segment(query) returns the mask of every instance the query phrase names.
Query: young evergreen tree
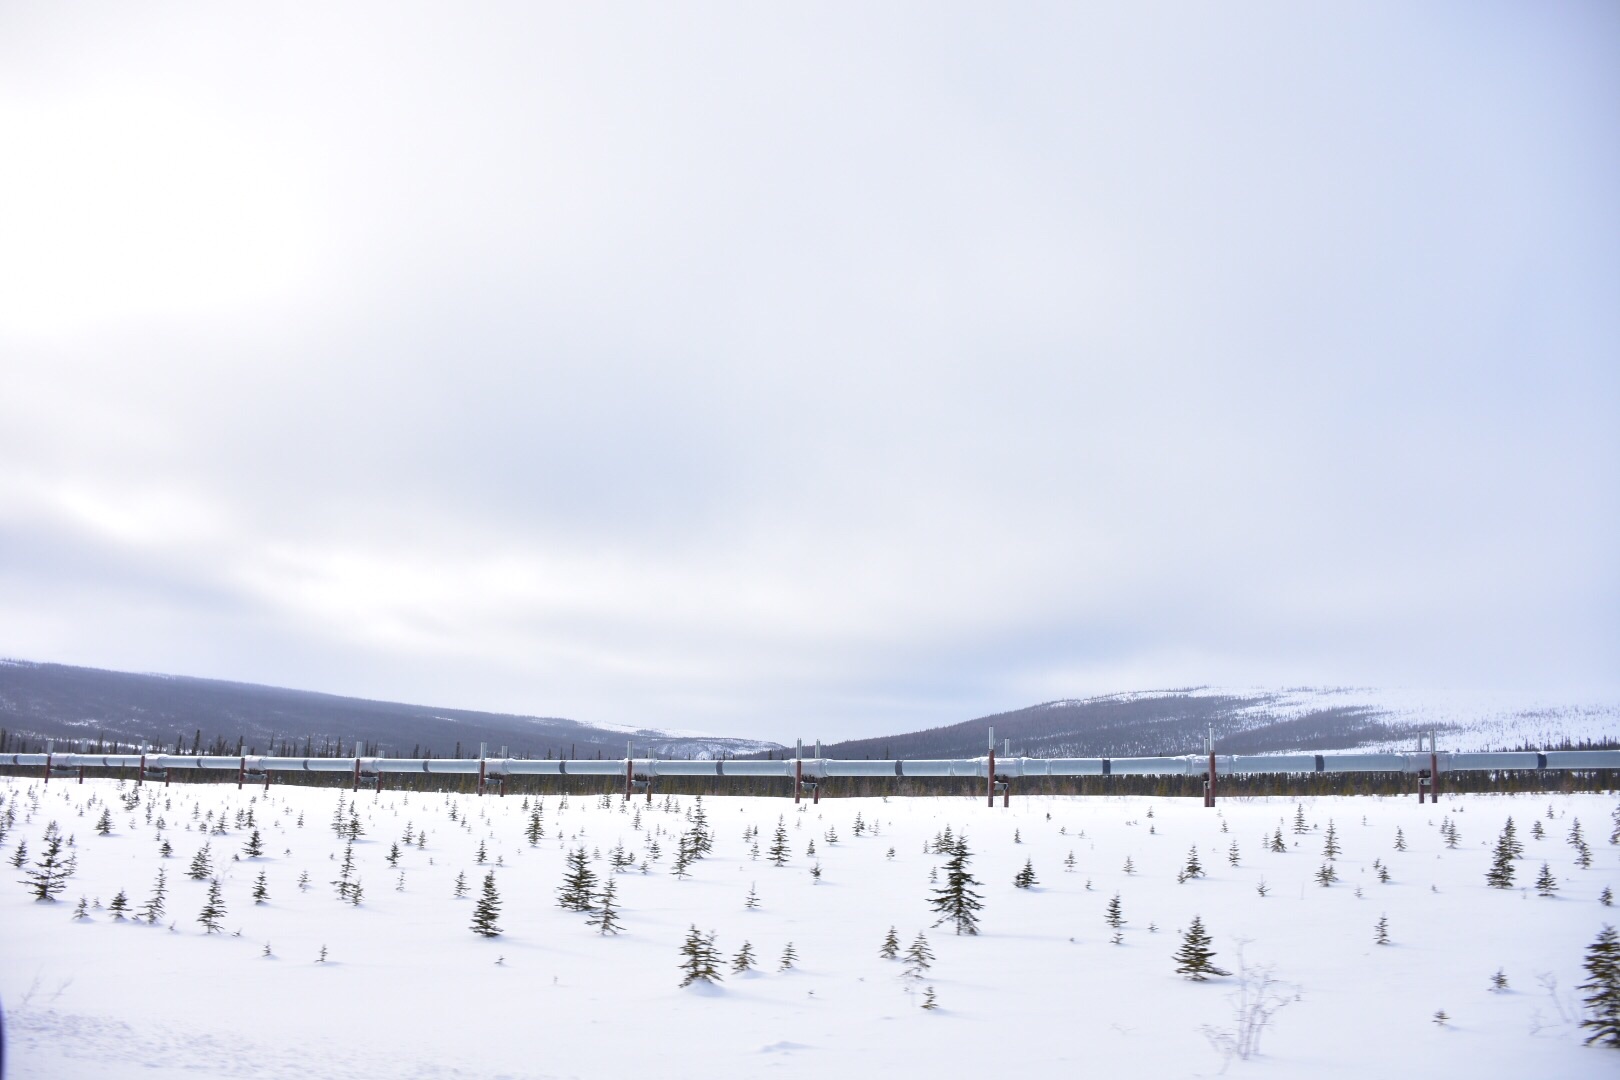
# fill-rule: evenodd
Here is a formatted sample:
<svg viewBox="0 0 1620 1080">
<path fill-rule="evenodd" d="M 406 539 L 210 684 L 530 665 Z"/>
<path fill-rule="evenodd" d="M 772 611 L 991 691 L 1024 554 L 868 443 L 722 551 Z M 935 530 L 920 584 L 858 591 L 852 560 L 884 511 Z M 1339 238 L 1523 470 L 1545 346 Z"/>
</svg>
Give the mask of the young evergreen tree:
<svg viewBox="0 0 1620 1080">
<path fill-rule="evenodd" d="M 950 921 L 957 934 L 977 935 L 978 913 L 982 908 L 982 897 L 970 887 L 978 883 L 967 870 L 970 854 L 964 834 L 955 844 L 950 858 L 945 865 L 947 879 L 945 885 L 936 890 L 930 902 L 939 916 L 935 927 Z"/>
<path fill-rule="evenodd" d="M 1540 872 L 1535 883 L 1535 887 L 1539 895 L 1545 897 L 1552 897 L 1558 890 L 1557 878 L 1552 873 L 1548 864 L 1544 862 L 1541 866 Z"/>
<path fill-rule="evenodd" d="M 357 883 L 355 873 L 355 864 L 353 852 L 353 840 L 346 842 L 344 858 L 340 868 L 340 877 L 331 882 L 335 888 L 339 899 L 346 902 L 357 903 L 356 894 Z"/>
<path fill-rule="evenodd" d="M 1595 1043 L 1620 1049 L 1620 936 L 1612 926 L 1605 925 L 1595 941 L 1589 946 L 1583 964 L 1589 978 L 1577 988 L 1591 993 L 1582 1000 L 1588 1015 L 1581 1023 L 1582 1028 L 1590 1029 L 1593 1033 L 1584 1041 L 1588 1045 Z"/>
<path fill-rule="evenodd" d="M 1203 981 L 1211 975 L 1226 976 L 1229 972 L 1215 967 L 1211 962 L 1215 954 L 1210 948 L 1211 941 L 1199 917 L 1195 915 L 1184 935 L 1182 947 L 1175 954 L 1176 972 L 1194 981 Z"/>
<path fill-rule="evenodd" d="M 745 940 L 741 947 L 733 958 L 732 965 L 734 973 L 744 973 L 754 968 L 757 964 L 757 959 L 749 942 Z"/>
<path fill-rule="evenodd" d="M 203 925 L 207 934 L 221 932 L 221 921 L 227 912 L 221 896 L 222 889 L 218 878 L 210 879 L 206 901 L 196 921 Z"/>
<path fill-rule="evenodd" d="M 1119 894 L 1115 893 L 1108 903 L 1105 909 L 1105 922 L 1114 930 L 1120 930 L 1126 922 L 1123 917 L 1121 899 Z"/>
<path fill-rule="evenodd" d="M 470 928 L 477 935 L 487 937 L 498 936 L 502 931 L 498 924 L 498 919 L 501 903 L 497 890 L 494 872 L 488 871 L 483 882 L 481 895 L 476 903 Z"/>
<path fill-rule="evenodd" d="M 769 861 L 773 862 L 779 868 L 785 865 L 789 858 L 790 850 L 787 832 L 783 822 L 780 818 L 775 830 L 772 843 L 768 851 Z"/>
<path fill-rule="evenodd" d="M 900 947 L 895 927 L 891 926 L 880 949 L 880 957 L 887 959 L 897 959 Z"/>
<path fill-rule="evenodd" d="M 566 870 L 563 883 L 558 890 L 558 906 L 565 909 L 583 912 L 589 912 L 596 892 L 597 878 L 595 873 L 590 867 L 587 853 L 582 845 L 566 856 Z"/>
<path fill-rule="evenodd" d="M 24 883 L 37 901 L 54 902 L 65 889 L 68 880 L 76 870 L 76 858 L 71 855 L 63 856 L 64 842 L 59 832 L 49 831 L 45 834 L 43 850 L 32 866 L 26 870 Z"/>
<path fill-rule="evenodd" d="M 1014 886 L 1021 889 L 1028 889 L 1039 883 L 1034 871 L 1031 859 L 1026 859 L 1024 866 L 1014 878 Z"/>
<path fill-rule="evenodd" d="M 902 973 L 902 977 L 920 981 L 926 971 L 930 969 L 934 956 L 924 934 L 920 931 L 907 950 L 905 956 L 905 965 Z"/>
<path fill-rule="evenodd" d="M 152 894 L 145 903 L 137 914 L 137 918 L 145 921 L 150 925 L 155 925 L 156 921 L 163 916 L 165 911 L 166 887 L 166 869 L 160 866 Z"/>
<path fill-rule="evenodd" d="M 1513 847 L 1514 839 L 1505 828 L 1494 848 L 1491 868 L 1487 871 L 1486 882 L 1492 888 L 1507 889 L 1512 887 L 1515 875 Z"/>
<path fill-rule="evenodd" d="M 599 933 L 603 935 L 619 933 L 622 927 L 618 920 L 618 908 L 616 904 L 616 880 L 610 875 L 605 881 L 603 888 L 596 896 L 587 924 L 598 928 Z"/>
<path fill-rule="evenodd" d="M 695 982 L 719 983 L 723 978 L 718 967 L 719 955 L 715 945 L 715 934 L 703 935 L 693 924 L 690 929 L 681 950 L 684 959 L 681 966 L 686 975 L 679 985 L 685 987 Z"/>
</svg>

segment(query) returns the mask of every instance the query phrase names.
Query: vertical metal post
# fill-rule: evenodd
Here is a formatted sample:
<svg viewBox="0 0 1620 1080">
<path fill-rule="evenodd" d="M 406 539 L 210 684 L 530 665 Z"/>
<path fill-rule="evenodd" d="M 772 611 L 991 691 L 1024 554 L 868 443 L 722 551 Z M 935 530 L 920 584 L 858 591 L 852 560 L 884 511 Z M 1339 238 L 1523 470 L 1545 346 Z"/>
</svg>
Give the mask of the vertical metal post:
<svg viewBox="0 0 1620 1080">
<path fill-rule="evenodd" d="M 1439 775 L 1437 753 L 1437 744 L 1435 734 L 1432 730 L 1429 734 L 1430 744 L 1431 801 L 1438 805 L 1439 783 Z"/>
<path fill-rule="evenodd" d="M 824 770 L 818 769 L 818 773 L 813 790 L 813 805 L 819 805 L 819 800 L 821 788 L 824 784 L 825 776 Z M 815 743 L 815 760 L 819 763 L 822 757 L 822 750 L 820 741 L 818 738 Z"/>
<path fill-rule="evenodd" d="M 987 805 L 993 809 L 994 803 L 995 774 L 994 730 L 992 726 L 989 730 L 987 768 Z"/>
<path fill-rule="evenodd" d="M 1204 805 L 1208 808 L 1215 807 L 1216 789 L 1216 760 L 1213 743 L 1213 730 L 1211 725 L 1206 744 L 1208 752 L 1208 769 Z"/>
<path fill-rule="evenodd" d="M 1010 808 L 1010 776 L 1009 780 L 1005 782 L 1003 791 L 1004 799 L 1004 808 Z M 1004 756 L 1011 759 L 1010 746 L 1010 739 L 1004 739 Z"/>
</svg>

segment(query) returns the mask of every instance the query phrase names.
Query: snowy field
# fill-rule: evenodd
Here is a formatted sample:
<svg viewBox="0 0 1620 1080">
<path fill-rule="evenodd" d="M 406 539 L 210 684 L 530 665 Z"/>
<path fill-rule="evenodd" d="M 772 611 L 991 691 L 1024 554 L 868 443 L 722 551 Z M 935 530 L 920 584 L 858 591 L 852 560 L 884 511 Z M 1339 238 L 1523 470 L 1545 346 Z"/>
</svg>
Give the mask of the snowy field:
<svg viewBox="0 0 1620 1080">
<path fill-rule="evenodd" d="M 700 803 L 714 844 L 683 879 L 671 872 L 699 802 L 691 797 L 518 797 L 359 792 L 309 789 L 52 781 L 0 778 L 0 816 L 14 814 L 3 852 L 29 851 L 0 894 L 0 1000 L 5 1005 L 7 1079 L 211 1077 L 815 1077 L 1025 1075 L 1360 1077 L 1420 1071 L 1491 1077 L 1616 1076 L 1620 1053 L 1582 1046 L 1575 992 L 1585 948 L 1620 909 L 1601 906 L 1600 892 L 1620 886 L 1612 795 L 1456 796 L 1421 808 L 1414 798 L 1227 799 L 1210 811 L 1196 799 L 1020 797 L 1006 810 L 973 797 L 809 800 L 709 797 Z M 930 900 L 949 856 L 931 850 L 945 829 L 965 838 L 983 907 L 977 937 L 936 926 Z M 622 934 L 605 935 L 556 901 L 568 853 L 582 846 L 597 878 L 615 880 Z M 77 867 L 57 903 L 33 901 L 23 883 L 56 822 Z M 1246 982 L 1252 1001 L 1268 971 L 1275 1013 L 1256 1054 L 1245 1059 L 1220 1048 L 1238 1030 L 1236 998 Z M 1195 914 L 1229 976 L 1200 982 L 1178 976 L 1174 957 Z M 725 981 L 680 988 L 683 943 L 691 926 L 714 937 Z M 1487 887 L 1492 848 L 1510 814 L 1525 849 L 1511 890 Z M 167 871 L 166 913 L 155 923 L 117 920 L 109 907 L 122 890 L 133 915 L 149 901 L 160 867 Z M 198 921 L 211 885 L 186 873 L 206 843 L 224 912 L 213 935 Z M 480 937 L 469 928 L 488 871 L 500 896 L 499 936 Z M 337 895 L 347 841 L 333 823 L 364 830 L 352 847 L 358 906 Z M 921 978 L 906 978 L 904 952 L 922 932 L 934 956 Z M 1330 824 L 1339 848 L 1332 885 L 1318 884 Z M 1578 818 L 1594 859 L 1584 870 L 1567 838 Z M 779 820 L 790 848 L 785 867 L 768 861 Z M 760 966 L 738 975 L 731 961 L 746 940 Z M 1544 861 L 1558 881 L 1553 897 L 1533 888 Z M 1105 915 L 1116 893 L 1123 922 L 1117 941 Z M 1194 846 L 1205 875 L 1179 881 Z M 892 925 L 903 955 L 878 955 Z M 1014 887 L 1027 859 L 1039 883 Z M 257 828 L 265 854 L 243 853 Z M 537 804 L 544 838 L 528 838 Z M 1381 916 L 1390 944 L 1374 943 Z M 798 960 L 779 970 L 789 942 Z"/>
</svg>

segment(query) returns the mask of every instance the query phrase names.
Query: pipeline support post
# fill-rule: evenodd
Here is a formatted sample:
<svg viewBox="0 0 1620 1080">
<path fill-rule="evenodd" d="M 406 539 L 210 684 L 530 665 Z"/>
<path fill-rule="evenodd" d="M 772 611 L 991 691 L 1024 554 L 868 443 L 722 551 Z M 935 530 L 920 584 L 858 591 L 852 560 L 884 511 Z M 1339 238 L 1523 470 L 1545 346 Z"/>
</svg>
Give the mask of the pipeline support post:
<svg viewBox="0 0 1620 1080">
<path fill-rule="evenodd" d="M 1438 804 L 1439 784 L 1439 776 L 1436 735 L 1432 730 L 1429 735 L 1430 747 L 1431 802 Z"/>
<path fill-rule="evenodd" d="M 1216 759 L 1213 743 L 1213 731 L 1210 727 L 1206 745 L 1208 752 L 1208 769 L 1205 790 L 1205 797 L 1204 804 L 1207 809 L 1215 807 L 1216 791 Z"/>
</svg>

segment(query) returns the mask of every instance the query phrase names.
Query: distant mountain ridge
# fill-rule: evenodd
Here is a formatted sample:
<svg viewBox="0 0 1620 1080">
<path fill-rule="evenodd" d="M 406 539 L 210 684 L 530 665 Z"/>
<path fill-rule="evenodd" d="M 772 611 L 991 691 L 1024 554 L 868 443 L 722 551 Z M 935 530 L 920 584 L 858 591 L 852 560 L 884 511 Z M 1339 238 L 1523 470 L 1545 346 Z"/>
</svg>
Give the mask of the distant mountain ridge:
<svg viewBox="0 0 1620 1080">
<path fill-rule="evenodd" d="M 676 758 L 707 758 L 766 752 L 780 747 L 767 741 L 668 732 L 651 728 L 600 727 L 565 718 L 525 716 L 377 701 L 314 692 L 191 677 L 132 673 L 5 659 L 0 662 L 0 729 L 12 750 L 22 741 L 40 748 L 49 741 L 67 749 L 82 741 L 237 753 L 239 739 L 243 751 L 298 756 L 337 752 L 351 753 L 358 742 L 365 753 L 383 756 L 475 756 L 482 741 L 493 756 L 504 747 L 512 757 L 621 758 L 629 741 L 637 754 Z"/>
<path fill-rule="evenodd" d="M 489 753 L 531 757 L 620 758 L 630 741 L 637 756 L 692 758 L 780 756 L 784 748 L 776 742 L 387 702 L 217 680 L 119 672 L 31 661 L 0 660 L 0 751 L 104 743 L 232 754 L 243 751 L 296 756 L 360 752 L 384 756 L 474 756 L 485 742 Z M 929 729 L 825 744 L 823 755 L 842 758 L 971 758 L 985 754 L 987 727 L 995 728 L 998 753 L 1009 739 L 1013 754 L 1036 757 L 1121 757 L 1197 754 L 1212 727 L 1218 754 L 1407 749 L 1414 746 L 1419 732 L 1436 731 L 1441 750 L 1465 751 L 1501 749 L 1620 746 L 1620 705 L 1561 705 L 1453 695 L 1449 697 L 1354 688 L 1232 688 L 1190 687 L 1058 700 Z"/>
<path fill-rule="evenodd" d="M 825 756 L 848 758 L 964 758 L 984 755 L 988 728 L 994 728 L 998 753 L 1010 739 L 1012 754 L 1034 757 L 1115 757 L 1195 754 L 1202 751 L 1207 731 L 1213 729 L 1218 754 L 1249 754 L 1411 749 L 1420 732 L 1436 732 L 1441 750 L 1463 751 L 1571 746 L 1620 745 L 1620 705 L 1557 706 L 1507 702 L 1478 697 L 1411 694 L 1354 688 L 1234 689 L 1197 687 L 1053 701 L 922 731 L 834 743 L 823 747 Z"/>
</svg>

